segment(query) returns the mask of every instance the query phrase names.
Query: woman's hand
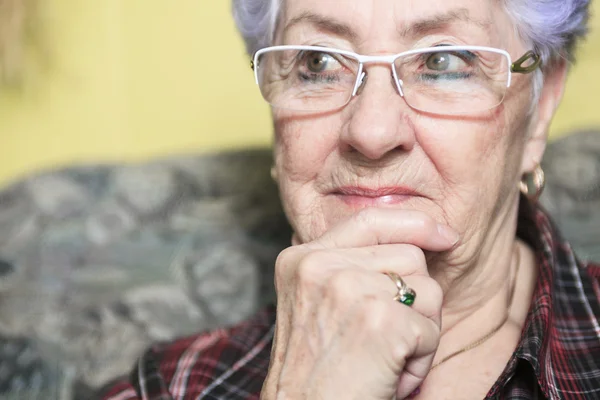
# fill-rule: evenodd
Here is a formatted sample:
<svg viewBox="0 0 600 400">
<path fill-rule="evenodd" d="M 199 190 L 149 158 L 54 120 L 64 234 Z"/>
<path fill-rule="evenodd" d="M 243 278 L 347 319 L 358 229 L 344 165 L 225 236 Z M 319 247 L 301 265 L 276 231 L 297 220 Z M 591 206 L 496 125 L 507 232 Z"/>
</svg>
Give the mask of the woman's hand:
<svg viewBox="0 0 600 400">
<path fill-rule="evenodd" d="M 277 321 L 269 371 L 261 395 L 262 399 L 376 399 L 406 398 L 427 375 L 439 342 L 442 293 L 440 286 L 429 276 L 423 250 L 442 251 L 450 249 L 456 241 L 455 234 L 446 227 L 441 227 L 423 212 L 383 209 L 365 209 L 339 224 L 316 241 L 291 247 L 281 253 L 276 263 Z M 396 284 L 383 272 L 396 272 L 418 294 L 414 305 L 410 307 L 392 300 L 397 291 Z"/>
</svg>

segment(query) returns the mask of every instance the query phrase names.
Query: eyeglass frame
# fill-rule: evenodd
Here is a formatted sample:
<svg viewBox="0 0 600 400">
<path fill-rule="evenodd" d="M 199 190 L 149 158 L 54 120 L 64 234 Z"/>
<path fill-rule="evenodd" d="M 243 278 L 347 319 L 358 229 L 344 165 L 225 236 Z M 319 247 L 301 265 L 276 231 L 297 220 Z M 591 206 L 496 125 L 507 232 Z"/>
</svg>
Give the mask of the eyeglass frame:
<svg viewBox="0 0 600 400">
<path fill-rule="evenodd" d="M 353 58 L 359 62 L 359 69 L 357 70 L 356 81 L 351 95 L 345 105 L 354 97 L 359 94 L 359 90 L 363 84 L 366 73 L 364 70 L 364 64 L 389 64 L 399 93 L 403 99 L 405 96 L 402 90 L 401 81 L 398 77 L 395 66 L 395 61 L 400 58 L 422 53 L 435 52 L 436 50 L 445 51 L 458 51 L 462 50 L 471 51 L 486 51 L 491 52 L 505 56 L 510 66 L 507 81 L 507 88 L 509 88 L 512 80 L 512 73 L 528 74 L 536 70 L 541 65 L 541 58 L 534 50 L 529 50 L 522 56 L 513 62 L 511 56 L 506 50 L 483 46 L 472 46 L 468 45 L 462 46 L 438 46 L 414 49 L 391 55 L 372 56 L 359 54 L 354 52 L 322 46 L 298 45 L 278 45 L 263 48 L 256 51 L 253 55 L 250 64 L 250 66 L 254 73 L 256 85 L 259 85 L 258 68 L 258 57 L 266 52 L 291 50 L 308 51 L 334 52 L 347 57 Z M 531 64 L 525 65 L 529 60 Z"/>
</svg>

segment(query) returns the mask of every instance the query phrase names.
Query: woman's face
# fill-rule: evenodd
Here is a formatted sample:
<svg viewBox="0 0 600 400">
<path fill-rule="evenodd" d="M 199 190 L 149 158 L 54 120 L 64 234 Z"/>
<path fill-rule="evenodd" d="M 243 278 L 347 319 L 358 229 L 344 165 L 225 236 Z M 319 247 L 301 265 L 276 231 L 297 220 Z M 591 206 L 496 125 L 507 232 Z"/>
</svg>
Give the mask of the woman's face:
<svg viewBox="0 0 600 400">
<path fill-rule="evenodd" d="M 539 154 L 524 154 L 525 145 L 532 126 L 528 118 L 532 99 L 531 75 L 515 75 L 503 103 L 492 111 L 472 117 L 448 117 L 421 113 L 410 108 L 394 86 L 389 65 L 368 64 L 368 80 L 360 94 L 341 110 L 318 114 L 306 114 L 274 109 L 276 171 L 284 207 L 299 240 L 305 242 L 315 239 L 339 221 L 365 207 L 386 207 L 424 211 L 438 221 L 450 225 L 461 234 L 462 245 L 481 243 L 491 226 L 515 205 L 518 182 L 526 164 L 525 158 L 540 158 Z M 396 54 L 410 49 L 444 44 L 488 46 L 507 50 L 514 61 L 528 50 L 518 39 L 507 15 L 495 0 L 294 0 L 286 0 L 278 25 L 275 44 L 328 46 L 367 55 Z"/>
</svg>

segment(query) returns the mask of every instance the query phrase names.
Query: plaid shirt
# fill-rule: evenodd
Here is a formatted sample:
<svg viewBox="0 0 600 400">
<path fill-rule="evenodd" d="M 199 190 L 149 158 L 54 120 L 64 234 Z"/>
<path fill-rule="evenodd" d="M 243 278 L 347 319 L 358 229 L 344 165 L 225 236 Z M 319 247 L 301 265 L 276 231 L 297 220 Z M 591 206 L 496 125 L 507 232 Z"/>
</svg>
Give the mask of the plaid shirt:
<svg viewBox="0 0 600 400">
<path fill-rule="evenodd" d="M 536 251 L 539 274 L 530 310 L 517 348 L 502 374 L 490 390 L 485 399 L 512 399 L 519 400 L 552 399 L 600 399 L 600 265 L 581 264 L 575 257 L 569 245 L 563 241 L 544 212 L 521 202 L 518 235 Z M 155 345 L 141 357 L 128 379 L 116 384 L 105 392 L 104 400 L 180 400 L 203 399 L 259 399 L 261 388 L 268 369 L 275 322 L 275 308 L 271 307 L 262 311 L 251 319 L 235 327 L 181 339 L 171 343 Z"/>
</svg>

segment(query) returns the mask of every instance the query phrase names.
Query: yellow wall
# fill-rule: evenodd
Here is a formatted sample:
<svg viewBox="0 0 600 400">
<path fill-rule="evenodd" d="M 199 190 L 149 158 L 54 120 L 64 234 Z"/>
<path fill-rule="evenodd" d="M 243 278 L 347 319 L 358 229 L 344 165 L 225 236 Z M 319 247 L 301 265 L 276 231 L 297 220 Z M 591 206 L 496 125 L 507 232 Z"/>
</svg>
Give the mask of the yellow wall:
<svg viewBox="0 0 600 400">
<path fill-rule="evenodd" d="M 0 184 L 37 169 L 76 162 L 110 160 L 134 160 L 177 152 L 194 152 L 234 146 L 263 145 L 270 143 L 271 129 L 267 107 L 261 102 L 241 41 L 236 35 L 230 13 L 230 1 L 186 0 L 171 2 L 164 0 L 42 0 L 43 29 L 46 52 L 44 57 L 32 56 L 28 66 L 25 89 L 0 93 Z M 600 81 L 596 72 L 600 61 L 600 19 L 593 21 L 595 32 L 581 54 L 580 63 L 573 71 L 566 98 L 553 130 L 554 137 L 573 128 L 600 125 L 600 112 L 590 99 L 600 92 Z"/>
</svg>

